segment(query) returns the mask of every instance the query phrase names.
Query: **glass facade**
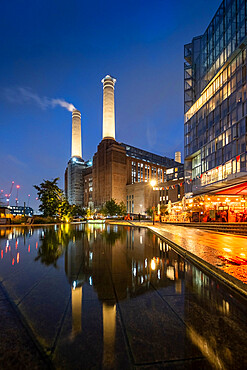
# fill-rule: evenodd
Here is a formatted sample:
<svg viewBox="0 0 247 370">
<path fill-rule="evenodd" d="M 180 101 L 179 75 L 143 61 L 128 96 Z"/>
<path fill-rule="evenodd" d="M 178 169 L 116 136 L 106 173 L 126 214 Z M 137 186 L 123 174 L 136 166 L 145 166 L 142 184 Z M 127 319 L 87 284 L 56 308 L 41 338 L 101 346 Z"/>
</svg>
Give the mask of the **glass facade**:
<svg viewBox="0 0 247 370">
<path fill-rule="evenodd" d="M 237 0 L 224 0 L 220 6 L 204 35 L 194 38 L 190 44 L 185 45 L 184 96 L 185 123 L 184 128 L 185 144 L 185 178 L 192 186 L 192 191 L 213 183 L 220 181 L 230 180 L 234 177 L 242 176 L 246 171 L 246 142 L 247 108 L 246 47 L 247 43 L 247 1 Z"/>
</svg>

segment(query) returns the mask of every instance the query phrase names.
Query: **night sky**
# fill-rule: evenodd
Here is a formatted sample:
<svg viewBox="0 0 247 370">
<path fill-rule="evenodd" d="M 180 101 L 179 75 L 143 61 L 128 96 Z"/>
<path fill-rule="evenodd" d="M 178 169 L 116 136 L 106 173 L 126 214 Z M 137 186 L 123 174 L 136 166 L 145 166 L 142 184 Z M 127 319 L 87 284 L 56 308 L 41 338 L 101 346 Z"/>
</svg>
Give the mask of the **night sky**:
<svg viewBox="0 0 247 370">
<path fill-rule="evenodd" d="M 0 188 L 8 194 L 12 180 L 21 187 L 19 194 L 20 205 L 30 197 L 30 204 L 37 211 L 38 205 L 34 184 L 38 184 L 44 179 L 60 178 L 60 186 L 63 187 L 64 171 L 70 156 L 71 136 L 71 113 L 60 106 L 52 104 L 52 99 L 62 99 L 72 104 L 82 112 L 83 158 L 88 161 L 95 152 L 102 135 L 102 88 L 101 79 L 108 73 L 117 79 L 115 87 L 116 122 L 116 140 L 162 155 L 173 157 L 176 150 L 183 151 L 183 46 L 194 37 L 203 33 L 220 5 L 220 1 L 210 0 L 173 0 L 133 1 L 37 0 L 28 1 L 12 0 L 0 2 L 0 138 Z M 17 189 L 13 190 L 10 204 L 14 204 Z"/>
</svg>

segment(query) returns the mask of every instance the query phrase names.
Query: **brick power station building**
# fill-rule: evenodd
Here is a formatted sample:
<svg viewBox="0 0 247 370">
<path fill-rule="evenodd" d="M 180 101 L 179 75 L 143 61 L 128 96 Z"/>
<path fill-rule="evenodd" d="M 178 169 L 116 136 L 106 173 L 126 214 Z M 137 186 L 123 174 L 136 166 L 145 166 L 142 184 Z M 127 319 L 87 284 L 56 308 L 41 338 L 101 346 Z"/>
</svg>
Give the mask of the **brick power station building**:
<svg viewBox="0 0 247 370">
<path fill-rule="evenodd" d="M 183 198 L 184 193 L 183 180 L 183 166 L 181 163 L 181 156 L 178 151 L 175 157 L 178 161 L 142 150 L 126 144 L 115 141 L 115 112 L 114 93 L 115 79 L 108 75 L 102 80 L 103 86 L 103 137 L 97 148 L 97 152 L 94 154 L 92 162 L 86 162 L 82 159 L 81 140 L 81 113 L 77 110 L 72 111 L 72 144 L 71 157 L 68 163 L 65 173 L 65 191 L 67 198 L 71 204 L 76 204 L 83 207 L 98 208 L 102 207 L 104 203 L 112 198 L 118 202 L 125 202 L 128 213 L 139 213 L 144 214 L 146 210 L 154 205 L 161 204 L 167 204 L 170 199 L 173 202 Z M 150 184 L 151 179 L 157 181 L 154 189 Z"/>
</svg>

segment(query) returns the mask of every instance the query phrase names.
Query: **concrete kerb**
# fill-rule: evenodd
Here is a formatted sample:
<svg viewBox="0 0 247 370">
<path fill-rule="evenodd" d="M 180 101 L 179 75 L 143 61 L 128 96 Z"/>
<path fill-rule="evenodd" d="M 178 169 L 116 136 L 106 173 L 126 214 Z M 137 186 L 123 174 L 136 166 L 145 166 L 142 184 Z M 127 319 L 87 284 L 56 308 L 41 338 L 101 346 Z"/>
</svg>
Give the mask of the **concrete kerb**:
<svg viewBox="0 0 247 370">
<path fill-rule="evenodd" d="M 234 291 L 238 293 L 245 298 L 247 298 L 247 285 L 241 281 L 221 270 L 214 266 L 192 253 L 165 237 L 160 233 L 156 230 L 153 230 L 152 226 L 140 224 L 135 224 L 135 222 L 128 221 L 130 226 L 135 227 L 141 227 L 149 229 L 151 231 L 161 239 L 166 242 L 170 245 L 181 255 L 189 261 L 201 269 L 205 272 L 209 273 L 222 282 L 229 288 L 233 289 Z M 115 224 L 121 225 L 121 223 L 115 222 L 111 224 Z"/>
</svg>

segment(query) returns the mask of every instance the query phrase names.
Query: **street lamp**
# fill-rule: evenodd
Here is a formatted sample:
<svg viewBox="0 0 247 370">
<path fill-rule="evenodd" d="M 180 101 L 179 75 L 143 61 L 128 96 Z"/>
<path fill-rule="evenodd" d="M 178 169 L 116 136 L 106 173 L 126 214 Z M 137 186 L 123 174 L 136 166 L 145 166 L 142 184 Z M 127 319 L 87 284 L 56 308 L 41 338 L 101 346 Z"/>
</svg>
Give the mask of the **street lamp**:
<svg viewBox="0 0 247 370">
<path fill-rule="evenodd" d="M 156 180 L 154 179 L 153 178 L 150 182 L 151 187 L 152 185 L 153 191 L 156 184 Z M 155 209 L 154 200 L 154 194 L 153 196 L 153 208 L 152 206 L 153 210 L 153 226 L 154 224 L 154 213 Z"/>
</svg>

